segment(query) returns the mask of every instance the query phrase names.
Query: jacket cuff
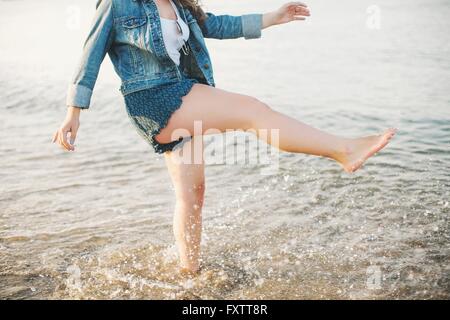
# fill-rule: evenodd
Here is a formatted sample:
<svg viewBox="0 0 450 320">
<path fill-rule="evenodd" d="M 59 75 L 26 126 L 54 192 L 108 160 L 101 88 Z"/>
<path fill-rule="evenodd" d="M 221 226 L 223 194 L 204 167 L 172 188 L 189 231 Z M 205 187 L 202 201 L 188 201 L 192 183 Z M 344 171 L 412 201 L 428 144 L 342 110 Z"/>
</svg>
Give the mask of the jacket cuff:
<svg viewBox="0 0 450 320">
<path fill-rule="evenodd" d="M 245 14 L 247 15 L 242 15 L 242 24 L 243 34 L 245 39 L 252 39 L 259 38 L 261 37 L 262 23 L 262 14 Z"/>
<path fill-rule="evenodd" d="M 70 85 L 67 96 L 66 102 L 67 106 L 73 106 L 84 109 L 88 109 L 90 105 L 90 102 L 92 94 L 92 90 L 84 86 L 80 85 L 76 85 L 72 84 L 74 85 Z"/>
</svg>

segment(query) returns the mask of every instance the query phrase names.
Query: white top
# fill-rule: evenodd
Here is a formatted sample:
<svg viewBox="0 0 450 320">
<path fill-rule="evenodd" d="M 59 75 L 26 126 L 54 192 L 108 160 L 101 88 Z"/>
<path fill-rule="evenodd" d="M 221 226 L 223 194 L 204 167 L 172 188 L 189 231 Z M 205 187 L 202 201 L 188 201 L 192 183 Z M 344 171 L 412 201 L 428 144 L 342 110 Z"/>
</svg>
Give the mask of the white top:
<svg viewBox="0 0 450 320">
<path fill-rule="evenodd" d="M 180 64 L 180 51 L 185 41 L 187 41 L 189 37 L 189 28 L 186 24 L 181 18 L 176 6 L 173 4 L 172 0 L 169 0 L 173 7 L 177 17 L 177 20 L 167 19 L 160 17 L 164 43 L 167 51 L 172 60 L 178 65 Z M 182 32 L 181 34 L 178 25 L 181 27 Z"/>
</svg>

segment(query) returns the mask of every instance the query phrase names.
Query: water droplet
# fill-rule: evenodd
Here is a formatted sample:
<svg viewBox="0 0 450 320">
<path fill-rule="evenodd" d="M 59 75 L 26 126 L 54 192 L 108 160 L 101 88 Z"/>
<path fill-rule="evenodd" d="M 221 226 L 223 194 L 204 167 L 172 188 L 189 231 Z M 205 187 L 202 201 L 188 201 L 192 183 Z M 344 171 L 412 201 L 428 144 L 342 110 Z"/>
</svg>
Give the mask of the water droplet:
<svg viewBox="0 0 450 320">
<path fill-rule="evenodd" d="M 262 286 L 265 280 L 262 278 L 258 278 L 260 279 L 255 279 L 254 281 L 255 285 L 259 287 L 260 286 Z"/>
</svg>

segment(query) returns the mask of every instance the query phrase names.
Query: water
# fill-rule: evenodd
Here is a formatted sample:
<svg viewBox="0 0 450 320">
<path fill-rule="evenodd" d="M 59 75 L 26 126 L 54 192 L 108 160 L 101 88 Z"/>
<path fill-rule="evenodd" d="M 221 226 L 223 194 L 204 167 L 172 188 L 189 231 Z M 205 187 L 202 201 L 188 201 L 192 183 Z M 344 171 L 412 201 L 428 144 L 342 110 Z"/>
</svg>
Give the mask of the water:
<svg viewBox="0 0 450 320">
<path fill-rule="evenodd" d="M 246 165 L 213 165 L 206 167 L 207 191 L 204 213 L 203 253 L 205 270 L 195 279 L 187 280 L 177 275 L 177 260 L 171 228 L 174 197 L 162 157 L 153 153 L 130 124 L 118 89 L 119 83 L 108 60 L 104 63 L 90 110 L 82 112 L 77 153 L 65 153 L 49 141 L 65 114 L 65 92 L 93 11 L 93 1 L 17 1 L 0 1 L 0 129 L 0 297 L 10 299 L 77 298 L 173 299 L 238 298 L 315 299 L 422 299 L 450 297 L 449 237 L 450 165 L 450 26 L 448 1 L 376 1 L 380 12 L 380 29 L 371 29 L 366 24 L 369 1 L 354 0 L 336 3 L 323 0 L 309 2 L 313 16 L 309 22 L 263 30 L 263 40 L 208 41 L 214 63 L 217 85 L 225 89 L 257 96 L 278 110 L 330 132 L 351 136 L 371 134 L 390 126 L 399 127 L 399 134 L 386 150 L 369 161 L 364 169 L 353 175 L 344 174 L 332 161 L 302 155 L 282 154 L 278 173 L 270 176 L 261 175 L 258 167 Z M 205 1 L 208 10 L 233 14 L 270 10 L 283 1 Z M 81 13 L 78 28 L 76 14 Z"/>
</svg>

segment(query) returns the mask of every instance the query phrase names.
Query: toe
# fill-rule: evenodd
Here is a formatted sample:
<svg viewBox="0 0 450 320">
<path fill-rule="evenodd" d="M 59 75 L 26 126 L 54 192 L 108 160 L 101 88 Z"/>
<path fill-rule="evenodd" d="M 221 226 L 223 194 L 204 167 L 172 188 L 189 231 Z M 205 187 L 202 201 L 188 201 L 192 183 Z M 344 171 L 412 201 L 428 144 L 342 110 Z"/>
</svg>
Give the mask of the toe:
<svg viewBox="0 0 450 320">
<path fill-rule="evenodd" d="M 384 135 L 387 140 L 389 140 L 395 135 L 396 131 L 397 130 L 390 128 L 392 129 L 388 129 L 385 133 Z"/>
</svg>

